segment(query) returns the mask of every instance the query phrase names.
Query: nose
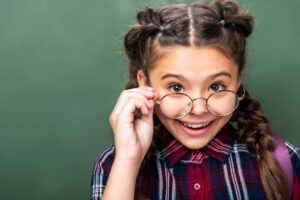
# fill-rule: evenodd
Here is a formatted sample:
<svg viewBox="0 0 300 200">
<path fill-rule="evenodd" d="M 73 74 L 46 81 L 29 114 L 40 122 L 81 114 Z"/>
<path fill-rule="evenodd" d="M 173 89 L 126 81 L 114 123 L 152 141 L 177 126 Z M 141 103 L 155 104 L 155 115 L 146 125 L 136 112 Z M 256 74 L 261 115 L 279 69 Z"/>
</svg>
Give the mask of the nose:
<svg viewBox="0 0 300 200">
<path fill-rule="evenodd" d="M 191 112 L 192 113 L 196 115 L 200 115 L 204 113 L 207 113 L 208 111 L 206 105 L 206 100 L 202 98 L 198 98 L 193 100 L 193 104 Z"/>
</svg>

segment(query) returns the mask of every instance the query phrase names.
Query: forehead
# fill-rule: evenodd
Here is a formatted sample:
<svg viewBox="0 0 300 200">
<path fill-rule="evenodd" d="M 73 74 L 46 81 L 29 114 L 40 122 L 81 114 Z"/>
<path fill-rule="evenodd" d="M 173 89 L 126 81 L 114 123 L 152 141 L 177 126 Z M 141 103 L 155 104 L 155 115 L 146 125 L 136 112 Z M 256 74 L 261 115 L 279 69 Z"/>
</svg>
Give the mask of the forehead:
<svg viewBox="0 0 300 200">
<path fill-rule="evenodd" d="M 163 50 L 164 54 L 156 60 L 155 64 L 151 70 L 149 74 L 153 76 L 163 76 L 163 74 L 172 72 L 186 75 L 190 77 L 197 77 L 199 78 L 211 75 L 211 74 L 218 73 L 222 71 L 232 74 L 233 77 L 238 75 L 238 67 L 234 60 L 228 57 L 220 51 L 215 48 L 211 47 L 189 47 L 178 46 L 174 47 L 169 47 Z"/>
</svg>

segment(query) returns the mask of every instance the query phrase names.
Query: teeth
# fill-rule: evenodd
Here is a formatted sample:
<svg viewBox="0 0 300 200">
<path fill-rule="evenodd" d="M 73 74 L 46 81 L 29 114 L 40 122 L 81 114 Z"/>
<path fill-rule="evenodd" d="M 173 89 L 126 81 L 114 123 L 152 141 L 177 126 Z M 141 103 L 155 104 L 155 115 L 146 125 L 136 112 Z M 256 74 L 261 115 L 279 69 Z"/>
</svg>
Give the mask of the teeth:
<svg viewBox="0 0 300 200">
<path fill-rule="evenodd" d="M 188 124 L 180 121 L 183 125 L 189 128 L 200 129 L 198 128 L 203 128 L 209 125 L 209 123 L 205 124 Z"/>
</svg>

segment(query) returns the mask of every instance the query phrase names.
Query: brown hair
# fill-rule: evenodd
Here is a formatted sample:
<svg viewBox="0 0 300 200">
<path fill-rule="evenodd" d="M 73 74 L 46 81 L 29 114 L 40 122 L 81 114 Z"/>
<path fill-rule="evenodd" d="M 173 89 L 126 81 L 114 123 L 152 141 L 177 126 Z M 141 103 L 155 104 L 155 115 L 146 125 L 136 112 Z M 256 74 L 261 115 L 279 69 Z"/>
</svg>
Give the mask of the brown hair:
<svg viewBox="0 0 300 200">
<path fill-rule="evenodd" d="M 246 38 L 252 33 L 254 20 L 252 16 L 248 13 L 240 10 L 238 3 L 232 0 L 216 0 L 212 2 L 199 1 L 188 5 L 182 4 L 167 5 L 157 9 L 146 7 L 147 9 L 137 12 L 137 23 L 126 34 L 124 40 L 124 47 L 129 60 L 129 81 L 125 89 L 138 87 L 137 76 L 138 70 L 143 70 L 145 74 L 154 66 L 156 60 L 165 53 L 161 50 L 176 46 L 207 46 L 216 48 L 232 59 L 238 64 L 240 73 L 244 68 L 245 61 Z M 262 112 L 260 103 L 255 99 L 250 97 L 246 90 L 245 97 L 241 102 L 239 106 L 232 116 L 231 121 L 237 122 L 238 128 L 238 136 L 239 142 L 245 143 L 251 154 L 261 156 L 257 161 L 262 186 L 266 199 L 272 199 L 283 200 L 288 199 L 288 187 L 279 164 L 273 157 L 270 152 L 275 149 L 275 145 L 267 119 Z M 152 150 L 159 145 L 158 133 L 162 126 L 155 114 L 154 117 L 154 136 L 152 144 L 144 160 L 144 164 L 150 158 Z M 242 92 L 242 87 L 239 88 L 238 93 Z"/>
</svg>

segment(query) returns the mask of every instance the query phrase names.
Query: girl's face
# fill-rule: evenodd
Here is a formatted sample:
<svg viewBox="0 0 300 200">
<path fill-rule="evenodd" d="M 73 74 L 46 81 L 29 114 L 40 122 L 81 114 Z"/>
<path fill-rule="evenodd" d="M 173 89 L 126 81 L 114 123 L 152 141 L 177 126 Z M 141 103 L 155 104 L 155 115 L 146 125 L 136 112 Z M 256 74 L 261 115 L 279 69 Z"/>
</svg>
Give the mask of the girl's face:
<svg viewBox="0 0 300 200">
<path fill-rule="evenodd" d="M 236 63 L 214 48 L 210 47 L 200 47 L 196 48 L 190 47 L 177 47 L 169 48 L 165 55 L 157 60 L 154 67 L 149 72 L 149 76 L 150 86 L 153 87 L 158 95 L 158 99 L 169 93 L 184 93 L 188 95 L 193 99 L 201 97 L 206 98 L 211 94 L 225 89 L 236 92 L 240 84 L 241 78 L 238 72 L 238 67 Z M 174 119 L 166 117 L 161 111 L 160 106 L 157 104 L 155 108 L 156 113 L 161 122 L 174 137 L 186 147 L 192 149 L 200 149 L 207 145 L 216 135 L 229 120 L 232 114 L 227 116 L 219 117 L 212 114 L 207 110 L 205 100 L 200 99 L 193 101 L 193 106 L 191 112 L 186 116 L 180 119 Z M 140 85 L 146 84 L 146 78 L 141 71 L 137 74 Z M 193 124 L 205 126 L 202 128 L 194 129 L 187 126 Z"/>
</svg>

